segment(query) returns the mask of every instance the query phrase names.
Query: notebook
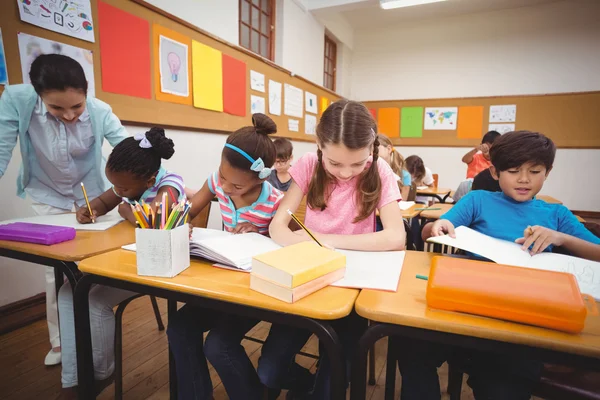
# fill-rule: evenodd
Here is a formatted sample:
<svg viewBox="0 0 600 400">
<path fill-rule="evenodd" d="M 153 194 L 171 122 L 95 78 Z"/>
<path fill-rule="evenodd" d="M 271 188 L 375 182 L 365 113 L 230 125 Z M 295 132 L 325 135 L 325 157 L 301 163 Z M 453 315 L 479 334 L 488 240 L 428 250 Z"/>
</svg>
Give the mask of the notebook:
<svg viewBox="0 0 600 400">
<path fill-rule="evenodd" d="M 567 272 L 574 275 L 579 285 L 581 292 L 593 296 L 596 300 L 600 300 L 600 263 L 571 256 L 546 252 L 531 256 L 527 251 L 523 251 L 520 244 L 490 237 L 464 226 L 455 229 L 456 238 L 452 238 L 447 235 L 428 238 L 428 242 L 437 243 L 454 247 L 479 255 L 500 264 L 510 265 L 559 272 Z"/>
<path fill-rule="evenodd" d="M 19 222 L 0 225 L 0 240 L 14 241 L 47 245 L 56 244 L 74 239 L 76 235 L 75 229 L 68 227 L 36 224 Z"/>
<path fill-rule="evenodd" d="M 70 227 L 80 231 L 104 231 L 120 223 L 124 219 L 117 213 L 111 213 L 98 217 L 95 223 L 85 224 L 81 224 L 77 221 L 74 213 L 68 213 L 64 214 L 47 215 L 22 218 L 5 221 L 0 222 L 0 226 L 8 223 L 19 222 L 67 227 Z"/>
<path fill-rule="evenodd" d="M 389 291 L 395 292 L 397 288 L 400 277 L 405 256 L 405 251 L 377 252 L 365 252 L 345 250 L 335 250 L 346 255 L 346 273 L 344 278 L 332 284 L 332 286 L 363 289 L 369 289 Z"/>
<path fill-rule="evenodd" d="M 415 202 L 413 201 L 401 201 L 398 203 L 400 208 L 402 211 L 407 210 L 414 205 L 415 205 Z"/>
</svg>

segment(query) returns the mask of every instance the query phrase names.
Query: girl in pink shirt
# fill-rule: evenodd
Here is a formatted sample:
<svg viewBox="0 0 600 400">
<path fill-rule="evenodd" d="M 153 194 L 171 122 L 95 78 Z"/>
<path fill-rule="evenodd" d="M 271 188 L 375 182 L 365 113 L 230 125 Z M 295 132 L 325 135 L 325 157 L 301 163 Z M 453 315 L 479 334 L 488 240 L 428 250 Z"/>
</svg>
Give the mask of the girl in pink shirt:
<svg viewBox="0 0 600 400">
<path fill-rule="evenodd" d="M 359 102 L 341 100 L 334 103 L 325 111 L 317 128 L 317 154 L 309 153 L 298 160 L 290 171 L 293 180 L 270 226 L 270 233 L 273 240 L 284 246 L 311 240 L 303 231 L 292 232 L 289 228 L 290 217 L 286 210 L 296 211 L 303 197 L 307 195 L 307 209 L 304 223 L 317 237 L 319 241 L 335 248 L 364 251 L 382 251 L 403 250 L 405 246 L 405 232 L 401 212 L 397 203 L 401 198 L 398 186 L 390 166 L 378 157 L 379 142 L 375 133 L 376 125 L 367 108 Z M 258 373 L 262 383 L 270 388 L 283 387 L 288 375 L 297 374 L 298 364 L 288 362 L 303 346 L 311 334 L 296 328 L 279 328 L 277 332 L 271 331 L 269 338 L 272 346 L 277 342 L 280 365 L 274 365 L 275 359 L 259 360 Z M 304 387 L 292 391 L 296 394 L 308 395 L 310 399 L 328 399 L 330 394 L 329 379 L 330 375 L 329 362 L 322 351 L 321 359 L 314 382 Z M 349 355 L 359 338 L 361 329 L 366 327 L 366 321 L 354 313 L 346 318 L 331 322 Z M 375 225 L 376 209 L 379 213 L 384 229 L 376 233 Z"/>
</svg>

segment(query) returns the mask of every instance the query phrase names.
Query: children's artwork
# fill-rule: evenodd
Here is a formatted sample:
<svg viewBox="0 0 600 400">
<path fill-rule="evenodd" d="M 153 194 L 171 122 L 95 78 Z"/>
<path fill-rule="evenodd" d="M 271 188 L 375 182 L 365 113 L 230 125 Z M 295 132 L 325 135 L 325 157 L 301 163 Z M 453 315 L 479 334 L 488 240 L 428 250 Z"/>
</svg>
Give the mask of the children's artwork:
<svg viewBox="0 0 600 400">
<path fill-rule="evenodd" d="M 250 74 L 251 89 L 257 91 L 265 93 L 265 75 L 251 69 Z"/>
<path fill-rule="evenodd" d="M 292 119 L 288 119 L 288 130 L 292 132 L 298 132 L 299 130 L 299 120 Z"/>
<path fill-rule="evenodd" d="M 400 137 L 405 138 L 421 138 L 423 131 L 423 114 L 424 110 L 423 107 L 403 107 L 401 110 Z"/>
<path fill-rule="evenodd" d="M 261 113 L 264 114 L 266 110 L 265 107 L 265 98 L 260 96 L 251 95 L 251 114 L 257 113 Z"/>
<path fill-rule="evenodd" d="M 90 0 L 17 0 L 21 20 L 28 23 L 53 31 L 87 41 L 94 42 L 94 25 L 92 19 Z"/>
<path fill-rule="evenodd" d="M 222 57 L 223 79 L 223 111 L 232 115 L 243 116 L 247 116 L 247 110 L 246 106 L 247 102 L 247 72 L 245 63 L 223 53 Z"/>
<path fill-rule="evenodd" d="M 3 43 L 2 32 L 0 28 L 0 84 L 3 85 L 7 85 L 8 83 L 8 78 L 6 60 L 4 47 Z"/>
<path fill-rule="evenodd" d="M 153 42 L 155 58 L 155 95 L 157 100 L 173 102 L 181 104 L 192 105 L 191 86 L 190 78 L 191 62 L 190 52 L 191 40 L 186 36 L 156 24 L 153 24 Z"/>
<path fill-rule="evenodd" d="M 458 139 L 481 139 L 483 132 L 483 106 L 464 106 L 459 108 L 459 113 L 457 135 Z"/>
<path fill-rule="evenodd" d="M 18 35 L 18 42 L 21 64 L 23 83 L 31 83 L 29 75 L 31 64 L 39 55 L 46 54 L 61 54 L 69 57 L 77 61 L 83 68 L 88 84 L 88 94 L 93 97 L 95 94 L 95 83 L 92 51 L 42 38 L 19 32 Z"/>
<path fill-rule="evenodd" d="M 281 115 L 282 99 L 282 84 L 273 80 L 269 80 L 269 90 L 268 94 L 269 98 L 269 113 L 273 115 Z"/>
<path fill-rule="evenodd" d="M 305 134 L 314 135 L 316 134 L 317 118 L 316 116 L 308 114 L 306 114 L 305 117 Z"/>
<path fill-rule="evenodd" d="M 511 124 L 489 124 L 488 128 L 488 132 L 493 130 L 498 132 L 501 134 L 506 134 L 504 133 L 515 131 L 515 124 L 513 123 Z"/>
<path fill-rule="evenodd" d="M 193 75 L 192 79 L 193 87 L 193 101 L 194 107 L 223 112 L 222 56 L 221 52 L 199 42 L 192 40 L 192 69 Z"/>
<path fill-rule="evenodd" d="M 284 86 L 284 114 L 290 116 L 299 118 L 303 118 L 303 91 L 300 89 L 286 83 Z"/>
<path fill-rule="evenodd" d="M 457 126 L 458 112 L 458 107 L 429 107 L 425 109 L 424 126 L 424 130 L 456 130 Z"/>
<path fill-rule="evenodd" d="M 399 137 L 400 119 L 400 109 L 392 107 L 390 108 L 380 108 L 378 111 L 378 131 L 383 134 L 389 137 Z"/>
<path fill-rule="evenodd" d="M 328 98 L 324 97 L 321 97 L 321 104 L 320 115 L 322 115 L 329 106 L 330 102 Z"/>
<path fill-rule="evenodd" d="M 516 122 L 516 105 L 496 105 L 490 106 L 489 123 Z"/>
<path fill-rule="evenodd" d="M 317 105 L 317 96 L 314 94 L 309 92 L 305 92 L 305 102 L 306 112 L 317 114 L 318 110 Z"/>
<path fill-rule="evenodd" d="M 150 26 L 148 21 L 98 0 L 98 24 L 102 27 L 99 31 L 100 51 L 102 78 L 102 91 L 150 99 L 152 95 L 152 84 L 150 46 Z"/>
</svg>

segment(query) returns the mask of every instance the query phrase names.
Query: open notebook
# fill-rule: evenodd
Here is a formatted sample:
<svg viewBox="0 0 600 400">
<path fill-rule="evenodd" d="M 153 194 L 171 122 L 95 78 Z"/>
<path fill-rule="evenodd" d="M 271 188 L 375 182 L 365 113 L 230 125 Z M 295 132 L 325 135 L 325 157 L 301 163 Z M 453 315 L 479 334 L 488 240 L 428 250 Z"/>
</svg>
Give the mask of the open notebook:
<svg viewBox="0 0 600 400">
<path fill-rule="evenodd" d="M 546 252 L 532 256 L 527 252 L 522 250 L 519 244 L 490 237 L 463 226 L 455 228 L 456 238 L 452 238 L 447 235 L 428 238 L 428 242 L 437 243 L 454 247 L 482 256 L 500 264 L 510 265 L 552 271 L 572 273 L 576 278 L 581 292 L 593 296 L 596 300 L 600 300 L 600 263 L 571 256 Z"/>
<path fill-rule="evenodd" d="M 0 225 L 16 222 L 32 223 L 37 224 L 67 227 L 71 227 L 79 231 L 104 231 L 123 221 L 123 219 L 116 211 L 97 218 L 95 223 L 87 224 L 81 224 L 77 222 L 75 214 L 71 213 L 51 215 L 46 215 L 23 218 L 9 220 L 0 222 Z"/>
<path fill-rule="evenodd" d="M 194 228 L 190 245 L 190 254 L 216 262 L 215 266 L 249 272 L 251 271 L 252 257 L 281 248 L 272 239 L 256 233 L 251 233 L 236 235 L 218 230 L 199 228 Z M 346 272 L 345 277 L 331 286 L 395 291 L 397 287 L 405 254 L 404 252 L 362 252 L 342 250 L 335 250 L 346 255 Z M 121 247 L 126 250 L 136 251 L 136 244 Z"/>
</svg>

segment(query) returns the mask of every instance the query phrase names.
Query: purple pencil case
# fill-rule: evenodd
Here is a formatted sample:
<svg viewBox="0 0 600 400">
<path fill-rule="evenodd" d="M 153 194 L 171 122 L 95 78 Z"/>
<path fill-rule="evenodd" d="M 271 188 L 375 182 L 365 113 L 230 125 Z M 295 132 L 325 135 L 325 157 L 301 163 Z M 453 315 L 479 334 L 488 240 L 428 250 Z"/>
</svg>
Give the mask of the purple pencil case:
<svg viewBox="0 0 600 400">
<path fill-rule="evenodd" d="M 4 225 L 0 225 L 0 240 L 23 242 L 47 245 L 51 245 L 71 240 L 75 238 L 76 234 L 76 230 L 71 227 L 66 227 L 50 225 L 17 222 Z"/>
</svg>

